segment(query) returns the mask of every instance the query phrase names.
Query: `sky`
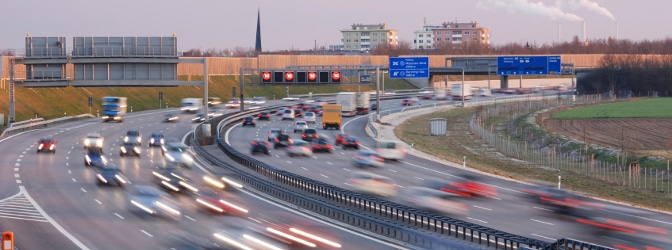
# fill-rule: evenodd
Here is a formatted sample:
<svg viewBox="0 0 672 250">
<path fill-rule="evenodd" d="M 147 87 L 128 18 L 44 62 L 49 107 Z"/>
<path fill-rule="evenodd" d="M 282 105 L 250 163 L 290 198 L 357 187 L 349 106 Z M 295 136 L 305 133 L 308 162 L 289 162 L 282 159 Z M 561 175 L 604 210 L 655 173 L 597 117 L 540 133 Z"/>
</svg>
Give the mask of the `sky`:
<svg viewBox="0 0 672 250">
<path fill-rule="evenodd" d="M 353 23 L 370 24 L 386 23 L 388 28 L 398 30 L 398 40 L 412 43 L 414 31 L 422 29 L 423 24 L 439 25 L 444 22 L 478 22 L 480 26 L 490 28 L 492 45 L 500 45 L 511 43 L 549 44 L 559 41 L 570 41 L 574 36 L 583 37 L 583 23 L 585 22 L 587 39 L 605 39 L 613 37 L 635 41 L 658 40 L 672 37 L 672 29 L 666 27 L 672 22 L 671 8 L 672 1 L 662 0 L 415 0 L 411 1 L 393 0 L 343 0 L 335 1 L 313 0 L 189 0 L 68 0 L 64 1 L 42 0 L 2 0 L 0 35 L 0 49 L 24 49 L 24 38 L 28 32 L 34 37 L 66 37 L 70 45 L 74 36 L 167 36 L 178 35 L 178 50 L 185 51 L 195 48 L 203 50 L 214 49 L 254 48 L 257 16 L 257 10 L 261 12 L 262 51 L 299 50 L 309 50 L 318 47 L 340 44 L 341 30 L 350 29 Z"/>
</svg>

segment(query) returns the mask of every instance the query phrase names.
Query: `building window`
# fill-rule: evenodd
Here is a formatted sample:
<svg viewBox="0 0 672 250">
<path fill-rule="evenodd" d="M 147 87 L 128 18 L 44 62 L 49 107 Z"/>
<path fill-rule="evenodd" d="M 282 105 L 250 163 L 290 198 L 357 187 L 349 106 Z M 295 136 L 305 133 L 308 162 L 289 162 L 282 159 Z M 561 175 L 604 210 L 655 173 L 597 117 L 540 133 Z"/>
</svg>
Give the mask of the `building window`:
<svg viewBox="0 0 672 250">
<path fill-rule="evenodd" d="M 427 37 L 432 37 L 432 34 L 427 34 Z"/>
<path fill-rule="evenodd" d="M 453 31 L 453 35 L 461 35 L 462 33 L 462 31 Z"/>
<path fill-rule="evenodd" d="M 351 33 L 346 33 L 346 37 L 350 37 L 351 35 Z"/>
<path fill-rule="evenodd" d="M 450 35 L 450 32 L 448 31 L 445 32 L 446 35 Z"/>
<path fill-rule="evenodd" d="M 350 48 L 350 45 L 348 45 L 344 46 L 348 49 Z"/>
<path fill-rule="evenodd" d="M 373 42 L 378 42 L 378 39 L 372 39 Z"/>
<path fill-rule="evenodd" d="M 478 39 L 476 38 L 472 38 L 473 41 L 478 41 Z"/>
<path fill-rule="evenodd" d="M 441 38 L 436 38 L 437 41 L 441 41 Z"/>
<path fill-rule="evenodd" d="M 359 39 L 354 39 L 354 42 L 359 42 Z"/>
<path fill-rule="evenodd" d="M 465 35 L 469 35 L 471 33 L 469 31 L 465 31 L 464 33 Z"/>
<path fill-rule="evenodd" d="M 356 49 L 359 48 L 359 45 L 354 45 L 355 50 Z"/>
<path fill-rule="evenodd" d="M 441 35 L 443 33 L 441 31 L 437 31 L 437 35 Z"/>
<path fill-rule="evenodd" d="M 374 36 L 375 37 L 379 36 L 378 35 L 378 33 L 375 32 L 371 34 Z"/>
<path fill-rule="evenodd" d="M 359 33 L 355 33 L 354 36 L 359 36 Z"/>
<path fill-rule="evenodd" d="M 433 40 L 426 40 L 426 43 L 430 43 L 431 45 L 432 41 Z"/>
<path fill-rule="evenodd" d="M 423 40 L 419 40 L 419 43 L 423 43 Z"/>
<path fill-rule="evenodd" d="M 417 35 L 420 37 L 424 37 L 424 35 L 422 34 Z"/>
</svg>

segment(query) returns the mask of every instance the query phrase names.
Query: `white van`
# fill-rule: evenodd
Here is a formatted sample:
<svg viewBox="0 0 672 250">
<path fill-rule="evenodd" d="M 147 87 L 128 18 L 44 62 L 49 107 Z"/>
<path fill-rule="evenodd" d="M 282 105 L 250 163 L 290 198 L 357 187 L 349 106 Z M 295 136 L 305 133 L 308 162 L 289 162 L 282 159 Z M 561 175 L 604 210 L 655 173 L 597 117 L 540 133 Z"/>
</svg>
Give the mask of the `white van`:
<svg viewBox="0 0 672 250">
<path fill-rule="evenodd" d="M 288 109 L 284 109 L 282 115 L 282 120 L 289 119 L 294 120 L 295 118 L 295 113 L 293 109 L 289 108 Z"/>
<path fill-rule="evenodd" d="M 387 160 L 396 160 L 394 161 L 402 160 L 406 156 L 407 152 L 404 142 L 398 141 L 382 140 L 377 142 L 376 147 L 376 151 L 379 156 Z"/>
<path fill-rule="evenodd" d="M 491 96 L 492 94 L 490 89 L 484 88 L 482 88 L 478 90 L 477 94 L 480 96 Z"/>
</svg>

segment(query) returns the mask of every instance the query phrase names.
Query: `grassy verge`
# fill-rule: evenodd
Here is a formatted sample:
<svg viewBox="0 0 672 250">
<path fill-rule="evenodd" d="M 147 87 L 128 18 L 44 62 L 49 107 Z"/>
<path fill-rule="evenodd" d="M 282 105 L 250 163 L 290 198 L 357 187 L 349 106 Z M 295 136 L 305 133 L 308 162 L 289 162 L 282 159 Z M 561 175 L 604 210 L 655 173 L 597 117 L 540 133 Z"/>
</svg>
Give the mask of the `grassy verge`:
<svg viewBox="0 0 672 250">
<path fill-rule="evenodd" d="M 672 117 L 672 98 L 652 98 L 643 100 L 611 103 L 598 105 L 591 105 L 574 109 L 569 109 L 553 114 L 550 118 L 565 119 L 598 118 L 668 118 Z"/>
<path fill-rule="evenodd" d="M 51 119 L 64 116 L 64 114 L 71 115 L 89 113 L 88 100 L 89 95 L 93 98 L 93 106 L 90 112 L 95 115 L 97 111 L 101 110 L 101 101 L 103 96 L 124 96 L 128 98 L 128 105 L 133 107 L 133 111 L 141 111 L 159 108 L 158 92 L 163 91 L 163 99 L 162 108 L 179 106 L 182 98 L 203 96 L 203 88 L 199 86 L 157 87 L 90 87 L 40 88 L 28 88 L 17 86 L 15 90 L 15 116 L 17 121 L 27 120 L 36 116 L 46 119 Z M 240 95 L 239 76 L 211 76 L 208 87 L 209 95 L 220 97 L 224 102 L 232 97 L 232 88 L 236 86 L 236 93 Z M 350 84 L 332 85 L 303 85 L 295 84 L 289 86 L 289 94 L 328 93 L 334 93 L 344 91 L 357 91 L 359 86 Z M 274 96 L 278 99 L 286 96 L 285 85 L 278 84 L 269 86 L 245 86 L 245 96 L 264 96 L 271 100 Z M 414 89 L 415 87 L 404 80 L 387 78 L 385 82 L 386 88 L 403 89 Z M 0 98 L 0 113 L 4 113 L 7 120 L 9 107 L 8 93 L 5 88 L 4 94 Z M 179 80 L 188 80 L 195 81 L 202 80 L 202 76 L 181 76 Z M 375 88 L 375 83 L 371 85 L 360 85 L 362 91 L 367 91 Z"/>
<path fill-rule="evenodd" d="M 443 159 L 455 162 L 462 162 L 462 157 L 466 155 L 468 167 L 513 179 L 526 181 L 537 180 L 549 182 L 557 182 L 558 175 L 562 176 L 562 183 L 565 188 L 588 194 L 592 196 L 660 210 L 672 211 L 672 201 L 667 194 L 646 190 L 632 189 L 569 172 L 560 172 L 556 170 L 546 169 L 538 165 L 520 161 L 506 157 L 499 153 L 486 142 L 472 135 L 469 131 L 469 121 L 477 108 L 460 108 L 415 117 L 406 121 L 399 126 L 395 128 L 396 135 L 402 140 L 408 143 L 413 143 L 415 148 Z M 448 133 L 447 137 L 430 136 L 430 122 L 431 118 L 447 118 Z"/>
</svg>

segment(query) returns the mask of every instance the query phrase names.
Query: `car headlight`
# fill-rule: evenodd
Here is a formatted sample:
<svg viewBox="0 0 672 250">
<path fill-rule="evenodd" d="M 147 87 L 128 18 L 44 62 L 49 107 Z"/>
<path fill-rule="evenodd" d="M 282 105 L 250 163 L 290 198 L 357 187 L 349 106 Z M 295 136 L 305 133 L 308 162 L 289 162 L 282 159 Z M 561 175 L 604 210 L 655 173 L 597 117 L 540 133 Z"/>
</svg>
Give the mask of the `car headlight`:
<svg viewBox="0 0 672 250">
<path fill-rule="evenodd" d="M 124 138 L 124 142 L 128 142 L 128 138 L 129 140 L 128 136 L 125 136 Z"/>
<path fill-rule="evenodd" d="M 175 158 L 169 154 L 165 154 L 166 158 L 170 161 L 175 161 Z"/>
<path fill-rule="evenodd" d="M 138 147 L 134 147 L 133 150 L 135 153 L 140 154 L 140 149 Z"/>
<path fill-rule="evenodd" d="M 43 144 L 39 144 L 38 149 L 39 150 L 41 150 L 43 148 Z"/>
<path fill-rule="evenodd" d="M 151 138 L 150 141 L 151 144 L 154 144 L 155 140 L 154 138 Z"/>
<path fill-rule="evenodd" d="M 115 178 L 120 182 L 126 184 L 127 182 L 125 178 L 119 175 L 115 175 Z"/>
<path fill-rule="evenodd" d="M 96 140 L 96 145 L 97 147 L 101 147 L 101 149 L 103 145 L 103 141 L 102 140 L 98 140 L 97 142 Z"/>
<path fill-rule="evenodd" d="M 51 144 L 49 149 L 52 150 L 56 147 L 55 146 L 53 143 L 52 146 Z"/>
<path fill-rule="evenodd" d="M 102 160 L 103 164 L 107 164 L 107 161 L 105 157 L 103 156 L 101 156 L 101 162 Z"/>
<path fill-rule="evenodd" d="M 91 161 L 90 157 L 87 155 L 85 155 L 85 160 L 90 163 Z"/>
<path fill-rule="evenodd" d="M 141 141 L 141 137 L 138 137 L 137 140 L 138 143 L 142 142 Z"/>
<path fill-rule="evenodd" d="M 125 148 L 123 146 L 122 148 L 121 146 L 120 151 L 125 154 L 127 152 Z"/>
<path fill-rule="evenodd" d="M 192 162 L 193 160 L 193 158 L 188 155 L 184 154 L 182 157 L 184 161 L 188 162 Z"/>
<path fill-rule="evenodd" d="M 107 183 L 107 180 L 100 174 L 98 174 L 96 175 L 99 180 L 104 183 Z"/>
<path fill-rule="evenodd" d="M 162 139 L 164 138 L 160 139 L 160 143 L 163 144 L 164 144 L 164 139 Z"/>
<path fill-rule="evenodd" d="M 90 145 L 90 140 L 89 139 L 85 139 L 84 141 L 84 145 L 86 146 Z"/>
</svg>

